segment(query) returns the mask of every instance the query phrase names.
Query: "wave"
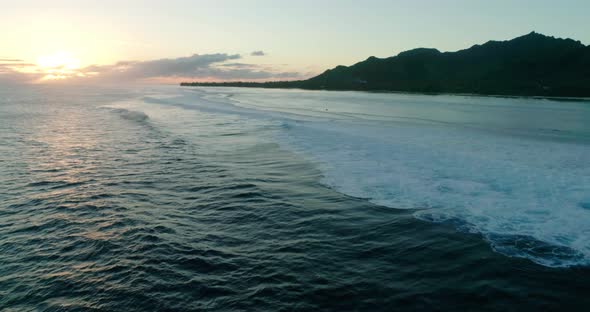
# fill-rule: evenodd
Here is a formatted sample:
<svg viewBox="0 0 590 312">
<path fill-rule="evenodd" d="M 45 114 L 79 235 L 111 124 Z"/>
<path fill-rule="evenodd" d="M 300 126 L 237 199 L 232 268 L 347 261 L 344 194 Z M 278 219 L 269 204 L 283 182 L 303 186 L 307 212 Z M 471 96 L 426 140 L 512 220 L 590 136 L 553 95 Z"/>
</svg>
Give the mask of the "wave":
<svg viewBox="0 0 590 312">
<path fill-rule="evenodd" d="M 135 111 L 122 108 L 117 108 L 112 111 L 118 114 L 124 119 L 131 120 L 139 122 L 144 122 L 148 120 L 149 116 L 143 112 L 139 111 Z"/>
<path fill-rule="evenodd" d="M 575 129 L 568 129 L 568 140 L 545 135 L 536 124 L 530 129 L 522 128 L 515 132 L 492 129 L 487 124 L 504 122 L 494 120 L 485 125 L 469 119 L 461 122 L 431 122 L 427 123 L 399 118 L 368 118 L 360 104 L 355 107 L 356 112 L 345 112 L 353 118 L 342 118 L 343 112 L 336 107 L 324 108 L 334 93 L 314 93 L 312 102 L 290 90 L 281 96 L 272 92 L 270 102 L 265 92 L 253 93 L 248 89 L 244 95 L 232 89 L 232 97 L 224 96 L 223 92 L 191 91 L 176 99 L 159 100 L 158 104 L 169 104 L 216 113 L 227 113 L 249 118 L 279 121 L 279 128 L 274 137 L 280 144 L 301 154 L 318 164 L 323 173 L 322 183 L 344 194 L 368 200 L 376 204 L 399 209 L 416 209 L 415 218 L 430 222 L 452 222 L 461 230 L 482 235 L 496 251 L 508 256 L 527 258 L 541 265 L 553 267 L 590 265 L 590 146 L 586 140 L 587 129 L 583 129 L 577 141 Z M 484 104 L 478 105 L 479 98 L 472 98 L 474 110 L 502 110 L 498 116 L 503 119 L 511 113 L 510 99 L 492 99 L 500 104 L 495 106 L 486 99 Z M 550 105 L 544 100 L 542 114 L 554 115 Z M 436 107 L 438 114 L 451 114 L 453 109 Z M 397 95 L 389 95 L 389 105 L 396 105 Z M 342 96 L 343 106 L 353 107 L 354 103 L 350 103 Z M 524 104 L 517 109 L 535 106 L 537 102 Z M 354 94 L 353 101 L 359 101 L 359 94 Z M 555 123 L 550 128 L 560 129 L 560 125 Z M 417 97 L 411 101 L 428 101 Z M 437 114 L 429 119 L 441 120 Z M 563 107 L 554 108 L 563 114 Z M 465 127 L 475 123 L 479 127 Z M 413 105 L 430 105 L 422 102 Z M 266 105 L 257 104 L 258 99 Z M 550 117 L 543 115 L 539 119 Z"/>
</svg>

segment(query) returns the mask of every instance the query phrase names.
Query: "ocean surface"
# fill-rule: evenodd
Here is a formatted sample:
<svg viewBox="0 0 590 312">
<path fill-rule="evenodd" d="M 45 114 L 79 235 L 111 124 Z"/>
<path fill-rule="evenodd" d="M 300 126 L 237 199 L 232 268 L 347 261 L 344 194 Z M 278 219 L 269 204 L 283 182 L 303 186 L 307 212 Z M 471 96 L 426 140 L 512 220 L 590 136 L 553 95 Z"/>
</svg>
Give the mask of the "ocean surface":
<svg viewBox="0 0 590 312">
<path fill-rule="evenodd" d="M 590 101 L 560 101 L 543 99 L 226 88 L 184 88 L 173 86 L 88 87 L 40 86 L 0 87 L 0 311 L 389 311 L 393 310 L 564 311 L 589 311 L 590 305 Z"/>
</svg>

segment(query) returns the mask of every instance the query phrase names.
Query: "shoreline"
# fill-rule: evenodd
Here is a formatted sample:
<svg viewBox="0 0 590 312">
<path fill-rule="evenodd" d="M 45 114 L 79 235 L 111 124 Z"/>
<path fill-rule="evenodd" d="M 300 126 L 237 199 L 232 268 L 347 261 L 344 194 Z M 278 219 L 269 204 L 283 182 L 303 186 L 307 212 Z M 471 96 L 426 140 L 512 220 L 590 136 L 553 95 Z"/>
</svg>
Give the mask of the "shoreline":
<svg viewBox="0 0 590 312">
<path fill-rule="evenodd" d="M 388 93 L 395 94 L 418 95 L 434 96 L 443 95 L 451 96 L 474 97 L 508 98 L 517 99 L 542 99 L 569 102 L 590 102 L 590 97 L 553 96 L 531 95 L 512 95 L 490 94 L 468 93 L 454 93 L 438 92 L 434 93 L 418 92 L 404 91 L 382 90 L 351 90 L 329 89 L 310 89 L 297 87 L 287 88 L 282 88 L 278 87 L 274 88 L 254 86 L 250 87 L 240 86 L 206 85 L 199 86 L 185 85 L 180 84 L 181 87 L 187 87 L 191 88 L 200 87 L 227 88 L 261 89 L 290 90 L 317 91 L 340 92 L 351 92 L 374 93 Z"/>
</svg>

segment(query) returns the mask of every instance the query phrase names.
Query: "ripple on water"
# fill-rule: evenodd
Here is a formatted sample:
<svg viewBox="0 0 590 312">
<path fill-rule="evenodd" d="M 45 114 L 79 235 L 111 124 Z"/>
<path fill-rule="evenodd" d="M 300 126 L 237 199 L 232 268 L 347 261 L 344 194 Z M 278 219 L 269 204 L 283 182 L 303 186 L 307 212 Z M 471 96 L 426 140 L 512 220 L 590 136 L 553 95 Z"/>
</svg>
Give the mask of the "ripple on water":
<svg viewBox="0 0 590 312">
<path fill-rule="evenodd" d="M 143 107 L 151 118 L 140 122 L 84 103 L 104 102 L 85 95 L 83 101 L 73 95 L 46 94 L 39 98 L 55 99 L 54 108 L 42 114 L 26 115 L 30 120 L 18 153 L 0 155 L 10 166 L 0 166 L 1 201 L 0 206 L 0 310 L 83 311 L 180 311 L 213 310 L 243 311 L 312 310 L 458 310 L 573 309 L 590 305 L 587 268 L 551 269 L 524 260 L 505 257 L 491 251 L 479 236 L 457 233 L 451 225 L 425 223 L 414 218 L 413 212 L 381 207 L 334 192 L 318 183 L 321 175 L 311 164 L 263 139 L 257 131 L 275 131 L 266 124 L 171 107 L 155 112 Z M 547 247 L 522 237 L 518 250 L 525 245 L 533 252 L 548 252 Z M 20 121 L 8 121 L 17 128 Z M 188 127 L 192 133 L 180 131 Z"/>
</svg>

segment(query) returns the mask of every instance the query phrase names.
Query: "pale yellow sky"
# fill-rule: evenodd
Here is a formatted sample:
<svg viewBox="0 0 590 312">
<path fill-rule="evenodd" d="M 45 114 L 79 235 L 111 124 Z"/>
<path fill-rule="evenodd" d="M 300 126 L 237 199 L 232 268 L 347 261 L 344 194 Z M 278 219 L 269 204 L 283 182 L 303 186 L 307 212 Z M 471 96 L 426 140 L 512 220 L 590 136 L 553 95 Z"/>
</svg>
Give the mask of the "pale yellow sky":
<svg viewBox="0 0 590 312">
<path fill-rule="evenodd" d="M 528 33 L 533 30 L 549 35 L 574 38 L 586 44 L 590 41 L 586 12 L 590 11 L 590 1 L 568 0 L 558 2 L 546 0 L 499 1 L 465 0 L 433 1 L 369 0 L 363 2 L 348 0 L 303 0 L 299 1 L 259 0 L 244 1 L 232 0 L 207 1 L 203 0 L 105 0 L 101 1 L 75 0 L 0 0 L 0 26 L 2 38 L 0 42 L 0 58 L 20 59 L 28 63 L 35 63 L 39 59 L 61 55 L 63 65 L 77 64 L 82 68 L 94 65 L 111 65 L 121 61 L 147 61 L 188 57 L 193 55 L 240 54 L 241 58 L 230 58 L 240 69 L 234 79 L 284 79 L 290 73 L 294 77 L 307 77 L 338 65 L 351 65 L 370 56 L 387 57 L 415 47 L 433 47 L 443 51 L 453 51 L 490 40 L 505 40 Z M 195 79 L 204 78 L 205 74 L 232 80 L 232 75 L 220 75 L 199 69 L 202 74 L 194 75 Z M 230 60 L 217 60 L 204 66 L 218 66 Z M 265 56 L 250 56 L 251 51 L 264 50 Z M 126 69 L 120 66 L 107 69 L 118 71 Z M 259 65 L 246 70 L 244 64 Z M 190 58 L 190 62 L 200 62 L 204 59 Z M 0 69 L 13 68 L 0 63 Z M 160 63 L 141 64 L 159 67 Z M 157 73 L 165 73 L 158 67 Z"/>
</svg>

